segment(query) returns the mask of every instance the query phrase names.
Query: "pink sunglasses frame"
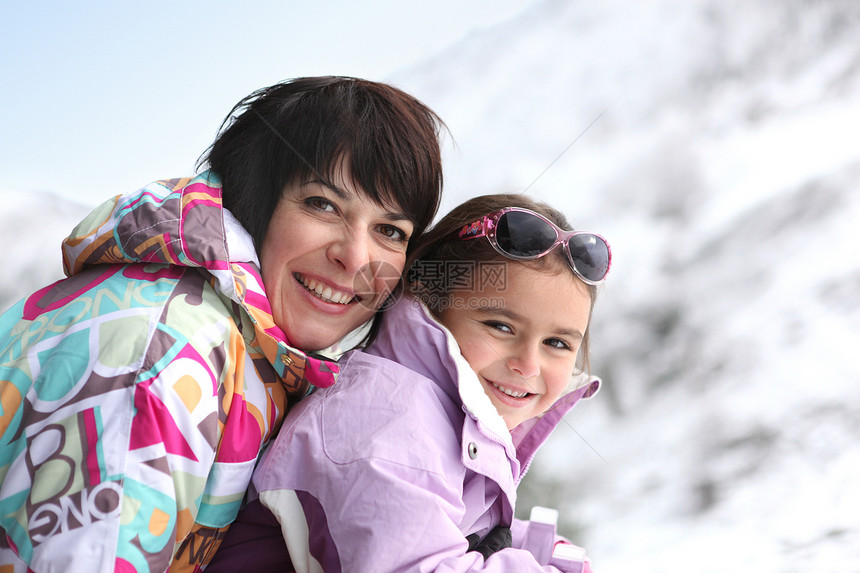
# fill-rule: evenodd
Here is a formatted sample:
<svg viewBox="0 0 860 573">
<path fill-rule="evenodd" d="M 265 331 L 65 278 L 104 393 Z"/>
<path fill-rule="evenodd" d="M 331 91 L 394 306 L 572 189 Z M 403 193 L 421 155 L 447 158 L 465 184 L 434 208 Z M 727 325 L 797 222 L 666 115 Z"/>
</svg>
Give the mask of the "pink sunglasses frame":
<svg viewBox="0 0 860 573">
<path fill-rule="evenodd" d="M 595 285 L 602 283 L 608 275 L 612 259 L 611 248 L 607 240 L 599 234 L 586 231 L 566 231 L 561 229 L 545 216 L 525 208 L 507 207 L 486 215 L 480 219 L 464 226 L 458 233 L 458 238 L 462 240 L 468 240 L 481 237 L 487 237 L 494 249 L 505 257 L 515 260 L 532 260 L 540 258 L 551 252 L 559 244 L 563 245 L 566 259 L 573 272 L 586 284 Z M 496 229 L 500 218 L 505 214 L 511 212 L 517 212 L 526 213 L 538 218 L 548 224 L 556 232 L 556 238 L 553 244 L 542 253 L 532 256 L 522 256 L 509 253 L 502 249 L 496 236 Z M 587 235 L 595 237 L 605 245 L 607 250 L 607 267 L 602 277 L 598 280 L 588 279 L 578 270 L 569 248 L 569 239 L 578 235 Z"/>
</svg>

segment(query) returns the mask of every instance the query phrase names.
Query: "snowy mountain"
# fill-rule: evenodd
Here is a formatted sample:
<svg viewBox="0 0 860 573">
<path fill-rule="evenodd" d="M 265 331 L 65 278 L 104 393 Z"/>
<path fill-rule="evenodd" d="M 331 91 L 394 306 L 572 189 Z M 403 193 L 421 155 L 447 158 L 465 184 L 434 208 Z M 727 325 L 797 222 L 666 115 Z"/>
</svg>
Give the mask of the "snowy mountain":
<svg viewBox="0 0 860 573">
<path fill-rule="evenodd" d="M 705 573 L 737 568 L 759 572 L 860 572 L 860 362 L 852 358 L 860 343 L 860 4 L 852 0 L 603 0 L 541 0 L 516 19 L 484 30 L 389 79 L 429 103 L 447 122 L 454 142 L 447 150 L 445 210 L 475 194 L 522 191 L 560 207 L 577 226 L 605 234 L 613 245 L 614 265 L 593 317 L 592 366 L 605 382 L 597 397 L 578 406 L 539 456 L 522 487 L 521 509 L 540 504 L 560 508 L 562 531 L 587 548 L 598 573 Z M 1 306 L 60 276 L 59 241 L 87 209 L 50 198 L 36 199 L 37 220 L 31 202 L 3 210 L 0 241 L 17 247 L 2 254 Z"/>
<path fill-rule="evenodd" d="M 449 151 L 446 208 L 475 193 L 524 190 L 563 209 L 577 226 L 603 233 L 613 245 L 614 266 L 594 313 L 592 366 L 605 382 L 600 395 L 576 408 L 538 459 L 522 486 L 521 513 L 534 503 L 559 507 L 563 531 L 585 545 L 600 573 L 720 571 L 735 567 L 764 572 L 860 572 L 860 362 L 850 358 L 860 343 L 860 14 L 858 2 L 665 0 L 585 2 L 545 0 L 517 19 L 472 37 L 398 78 L 405 87 L 420 94 L 447 121 L 457 145 Z"/>
</svg>

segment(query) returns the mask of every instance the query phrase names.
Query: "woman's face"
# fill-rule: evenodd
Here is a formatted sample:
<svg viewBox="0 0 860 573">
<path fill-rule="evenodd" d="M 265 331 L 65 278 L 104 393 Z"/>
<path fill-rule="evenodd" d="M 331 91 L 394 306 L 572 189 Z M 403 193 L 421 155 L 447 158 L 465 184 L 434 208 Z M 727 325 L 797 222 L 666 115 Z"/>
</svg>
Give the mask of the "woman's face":
<svg viewBox="0 0 860 573">
<path fill-rule="evenodd" d="M 577 354 L 587 328 L 591 307 L 591 299 L 587 288 L 567 270 L 556 273 L 536 270 L 519 263 L 508 263 L 505 284 L 496 292 L 486 291 L 479 293 L 455 290 L 451 297 L 449 308 L 441 312 L 440 321 L 451 331 L 465 359 L 476 373 L 486 393 L 510 429 L 528 419 L 544 413 L 565 393 L 575 371 Z"/>
<path fill-rule="evenodd" d="M 261 273 L 276 323 L 285 333 L 291 345 L 306 351 L 313 351 L 327 348 L 370 319 L 397 284 L 405 263 L 406 248 L 414 227 L 399 206 L 381 207 L 368 198 L 361 189 L 354 186 L 346 169 L 342 166 L 334 175 L 330 185 L 317 180 L 287 185 L 270 222 L 261 250 Z"/>
</svg>

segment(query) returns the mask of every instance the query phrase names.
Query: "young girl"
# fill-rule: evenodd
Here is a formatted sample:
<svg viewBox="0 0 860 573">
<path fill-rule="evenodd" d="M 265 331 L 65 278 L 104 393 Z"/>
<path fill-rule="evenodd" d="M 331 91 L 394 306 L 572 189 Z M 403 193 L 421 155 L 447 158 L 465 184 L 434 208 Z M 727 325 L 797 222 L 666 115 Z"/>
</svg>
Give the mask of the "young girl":
<svg viewBox="0 0 860 573">
<path fill-rule="evenodd" d="M 565 231 L 570 227 L 559 212 L 518 195 L 493 195 L 474 199 L 453 210 L 420 240 L 408 275 L 407 295 L 386 311 L 377 337 L 369 348 L 346 356 L 337 385 L 317 391 L 294 408 L 253 476 L 258 499 L 250 503 L 230 532 L 209 571 L 238 571 L 242 562 L 251 570 L 375 572 L 402 571 L 589 571 L 583 552 L 555 536 L 554 529 L 513 519 L 516 489 L 540 444 L 578 400 L 596 393 L 599 381 L 573 385 L 587 365 L 588 327 L 598 285 L 607 276 L 611 252 L 605 240 L 593 233 Z"/>
</svg>

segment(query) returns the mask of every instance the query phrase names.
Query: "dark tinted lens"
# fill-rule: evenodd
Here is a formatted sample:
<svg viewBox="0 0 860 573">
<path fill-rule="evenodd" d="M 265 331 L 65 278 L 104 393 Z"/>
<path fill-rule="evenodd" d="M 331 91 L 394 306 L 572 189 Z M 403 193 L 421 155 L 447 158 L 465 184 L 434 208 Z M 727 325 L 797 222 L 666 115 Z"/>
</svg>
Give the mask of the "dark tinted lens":
<svg viewBox="0 0 860 573">
<path fill-rule="evenodd" d="M 571 237 L 568 242 L 568 248 L 576 270 L 586 279 L 597 282 L 603 279 L 608 271 L 609 261 L 609 252 L 607 244 L 597 236 L 590 234 L 579 234 Z"/>
<path fill-rule="evenodd" d="M 554 243 L 557 236 L 554 229 L 545 221 L 531 214 L 517 211 L 511 211 L 504 214 L 500 219 L 496 231 L 496 238 L 501 249 L 510 254 L 521 257 L 535 257 L 547 251 Z"/>
</svg>

